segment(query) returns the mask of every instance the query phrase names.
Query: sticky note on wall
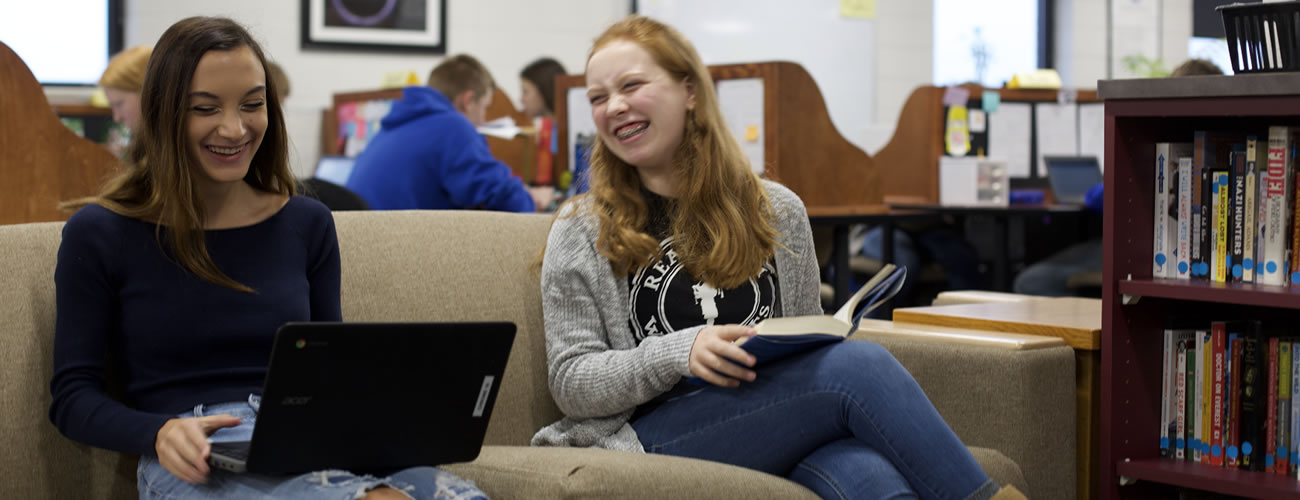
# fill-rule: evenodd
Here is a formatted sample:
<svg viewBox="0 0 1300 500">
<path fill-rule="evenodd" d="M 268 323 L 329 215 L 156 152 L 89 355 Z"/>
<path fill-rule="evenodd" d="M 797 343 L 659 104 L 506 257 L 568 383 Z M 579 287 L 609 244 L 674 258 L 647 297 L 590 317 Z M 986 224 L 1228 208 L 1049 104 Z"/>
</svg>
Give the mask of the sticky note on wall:
<svg viewBox="0 0 1300 500">
<path fill-rule="evenodd" d="M 840 0 L 840 6 L 841 16 L 846 18 L 875 19 L 876 17 L 875 0 Z"/>
</svg>

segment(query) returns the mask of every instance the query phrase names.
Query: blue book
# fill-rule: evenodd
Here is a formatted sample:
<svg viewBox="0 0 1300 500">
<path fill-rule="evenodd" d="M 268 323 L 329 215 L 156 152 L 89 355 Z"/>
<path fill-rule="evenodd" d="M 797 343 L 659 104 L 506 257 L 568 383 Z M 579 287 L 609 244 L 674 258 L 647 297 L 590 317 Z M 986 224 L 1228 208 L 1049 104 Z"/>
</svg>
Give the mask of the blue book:
<svg viewBox="0 0 1300 500">
<path fill-rule="evenodd" d="M 736 342 L 757 359 L 756 366 L 825 345 L 841 341 L 857 330 L 862 318 L 897 294 L 906 279 L 906 269 L 887 264 L 862 287 L 833 315 L 820 315 L 768 318 L 755 326 L 756 335 Z"/>
</svg>

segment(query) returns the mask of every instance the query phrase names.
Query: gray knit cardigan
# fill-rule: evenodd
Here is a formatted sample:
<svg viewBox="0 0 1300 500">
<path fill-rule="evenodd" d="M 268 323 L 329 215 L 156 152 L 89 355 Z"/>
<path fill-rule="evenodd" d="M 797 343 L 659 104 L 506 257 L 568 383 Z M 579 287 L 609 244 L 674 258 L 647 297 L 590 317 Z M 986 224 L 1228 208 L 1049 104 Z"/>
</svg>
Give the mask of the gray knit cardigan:
<svg viewBox="0 0 1300 500">
<path fill-rule="evenodd" d="M 532 445 L 591 447 L 640 452 L 644 449 L 628 421 L 636 407 L 671 389 L 682 377 L 689 377 L 688 356 L 701 325 L 646 338 L 637 346 L 630 328 L 629 286 L 625 276 L 616 276 L 608 260 L 597 252 L 598 220 L 582 206 L 569 207 L 581 213 L 557 219 L 551 229 L 543 262 L 541 281 L 550 391 L 565 418 L 538 431 L 532 439 Z M 766 179 L 763 184 L 771 205 L 779 243 L 776 256 L 781 314 L 788 316 L 822 314 L 819 296 L 819 274 L 809 221 L 802 201 L 790 189 Z"/>
</svg>

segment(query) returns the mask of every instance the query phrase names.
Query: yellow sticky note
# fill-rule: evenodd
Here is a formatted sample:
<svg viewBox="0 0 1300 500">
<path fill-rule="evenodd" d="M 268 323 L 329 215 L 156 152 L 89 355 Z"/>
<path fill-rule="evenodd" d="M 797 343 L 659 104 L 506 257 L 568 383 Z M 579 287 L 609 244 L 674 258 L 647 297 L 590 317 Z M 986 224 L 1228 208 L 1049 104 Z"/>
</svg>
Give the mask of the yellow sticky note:
<svg viewBox="0 0 1300 500">
<path fill-rule="evenodd" d="M 759 129 L 757 125 L 750 125 L 746 127 L 744 138 L 749 142 L 754 142 L 758 140 L 759 136 Z"/>
<path fill-rule="evenodd" d="M 875 0 L 840 0 L 840 6 L 841 16 L 849 18 L 876 19 L 876 4 Z"/>
</svg>

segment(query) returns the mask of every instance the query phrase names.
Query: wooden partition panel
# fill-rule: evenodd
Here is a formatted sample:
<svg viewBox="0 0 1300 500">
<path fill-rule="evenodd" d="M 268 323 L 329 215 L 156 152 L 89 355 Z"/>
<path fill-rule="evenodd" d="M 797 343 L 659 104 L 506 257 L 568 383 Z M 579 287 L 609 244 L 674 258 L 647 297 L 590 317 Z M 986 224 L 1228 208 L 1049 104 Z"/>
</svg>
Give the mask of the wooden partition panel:
<svg viewBox="0 0 1300 500">
<path fill-rule="evenodd" d="M 491 154 L 511 168 L 514 173 L 530 183 L 533 178 L 536 167 L 535 137 L 530 133 L 509 140 L 490 136 L 486 137 Z M 338 142 L 338 108 L 343 103 L 391 99 L 396 100 L 401 98 L 403 89 L 386 89 L 384 90 L 338 93 L 333 95 L 333 107 L 325 111 L 322 117 L 322 130 L 321 151 L 323 155 L 342 155 Z M 509 115 L 521 127 L 532 128 L 533 121 L 514 108 L 511 99 L 499 88 L 495 88 L 492 102 L 486 112 L 485 117 L 488 121 Z"/>
<path fill-rule="evenodd" d="M 902 204 L 927 204 L 939 202 L 938 160 L 944 153 L 945 107 L 943 101 L 945 87 L 923 86 L 914 90 L 904 105 L 892 138 L 874 157 L 881 167 L 880 178 L 887 203 Z M 985 90 L 998 91 L 1001 102 L 1057 102 L 1060 91 L 1037 89 L 992 89 L 974 85 L 963 85 L 969 91 L 970 101 L 980 101 Z M 1095 90 L 1076 90 L 1074 101 L 1080 103 L 1100 103 Z"/>
<path fill-rule="evenodd" d="M 104 148 L 78 136 L 63 125 L 48 102 L 40 85 L 25 63 L 4 43 L 0 41 L 0 224 L 66 220 L 69 215 L 58 210 L 57 204 L 62 201 L 96 194 L 103 180 L 121 164 Z"/>
<path fill-rule="evenodd" d="M 782 182 L 802 198 L 810 214 L 821 215 L 882 212 L 882 186 L 872 158 L 841 136 L 830 120 L 821 92 L 809 74 L 798 64 L 787 62 L 765 62 L 761 63 L 709 66 L 710 74 L 715 81 L 733 79 L 760 78 L 764 81 L 764 176 Z M 568 165 L 572 149 L 567 136 L 567 95 L 570 88 L 586 86 L 583 75 L 567 75 L 557 78 L 555 100 L 557 113 L 559 149 L 554 164 L 557 178 Z"/>
</svg>

